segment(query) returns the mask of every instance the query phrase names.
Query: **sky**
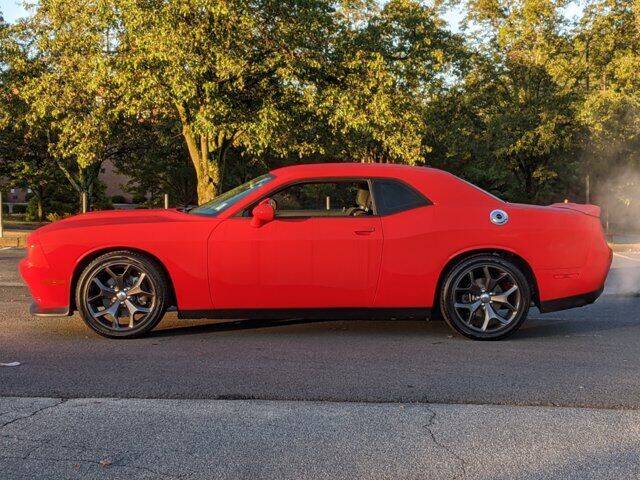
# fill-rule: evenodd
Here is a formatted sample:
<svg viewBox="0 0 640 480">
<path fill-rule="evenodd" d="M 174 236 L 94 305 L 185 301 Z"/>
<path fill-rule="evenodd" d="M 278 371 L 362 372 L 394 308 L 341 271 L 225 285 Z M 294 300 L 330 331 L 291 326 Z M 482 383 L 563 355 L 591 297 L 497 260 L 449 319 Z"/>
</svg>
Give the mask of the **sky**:
<svg viewBox="0 0 640 480">
<path fill-rule="evenodd" d="M 22 0 L 0 0 L 0 10 L 5 20 L 9 22 L 13 22 L 17 19 L 26 15 L 27 13 L 25 9 L 22 5 Z"/>
</svg>

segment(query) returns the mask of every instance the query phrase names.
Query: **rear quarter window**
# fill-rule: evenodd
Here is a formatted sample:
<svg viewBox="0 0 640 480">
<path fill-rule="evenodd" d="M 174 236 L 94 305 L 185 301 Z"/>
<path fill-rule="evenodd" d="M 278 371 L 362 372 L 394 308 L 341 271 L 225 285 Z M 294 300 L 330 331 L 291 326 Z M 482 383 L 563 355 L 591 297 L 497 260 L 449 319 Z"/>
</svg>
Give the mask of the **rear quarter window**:
<svg viewBox="0 0 640 480">
<path fill-rule="evenodd" d="M 373 188 L 377 210 L 379 215 L 386 215 L 424 206 L 431 205 L 431 202 L 409 185 L 399 181 L 393 180 L 375 180 Z"/>
</svg>

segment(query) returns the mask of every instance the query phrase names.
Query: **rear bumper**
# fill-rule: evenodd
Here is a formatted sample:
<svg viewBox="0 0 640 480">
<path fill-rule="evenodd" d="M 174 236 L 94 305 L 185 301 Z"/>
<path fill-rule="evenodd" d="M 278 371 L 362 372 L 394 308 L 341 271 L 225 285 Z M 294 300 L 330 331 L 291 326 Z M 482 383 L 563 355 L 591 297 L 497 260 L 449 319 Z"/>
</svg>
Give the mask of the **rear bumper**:
<svg viewBox="0 0 640 480">
<path fill-rule="evenodd" d="M 604 284 L 600 289 L 589 293 L 556 299 L 540 302 L 539 309 L 542 313 L 546 313 L 579 307 L 594 303 L 602 293 L 604 288 Z"/>
<path fill-rule="evenodd" d="M 579 307 L 594 303 L 603 292 L 605 283 L 612 262 L 613 252 L 607 245 L 606 250 L 600 252 L 596 255 L 591 255 L 590 261 L 586 267 L 582 269 L 577 279 L 570 279 L 564 288 L 571 290 L 576 288 L 578 292 L 586 290 L 586 293 L 574 293 L 556 298 L 541 300 L 538 305 L 540 312 L 545 313 Z"/>
</svg>

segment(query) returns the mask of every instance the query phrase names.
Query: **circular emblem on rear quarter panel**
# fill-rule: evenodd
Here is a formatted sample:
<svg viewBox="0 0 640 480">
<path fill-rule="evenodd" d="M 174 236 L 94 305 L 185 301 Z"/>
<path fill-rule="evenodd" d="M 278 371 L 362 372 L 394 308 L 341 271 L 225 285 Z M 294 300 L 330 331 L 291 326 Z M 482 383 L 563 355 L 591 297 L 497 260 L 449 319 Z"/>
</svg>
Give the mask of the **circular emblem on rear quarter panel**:
<svg viewBox="0 0 640 480">
<path fill-rule="evenodd" d="M 498 225 L 503 225 L 507 223 L 509 218 L 507 213 L 505 211 L 498 209 L 491 211 L 490 216 L 490 221 L 495 224 Z"/>
</svg>

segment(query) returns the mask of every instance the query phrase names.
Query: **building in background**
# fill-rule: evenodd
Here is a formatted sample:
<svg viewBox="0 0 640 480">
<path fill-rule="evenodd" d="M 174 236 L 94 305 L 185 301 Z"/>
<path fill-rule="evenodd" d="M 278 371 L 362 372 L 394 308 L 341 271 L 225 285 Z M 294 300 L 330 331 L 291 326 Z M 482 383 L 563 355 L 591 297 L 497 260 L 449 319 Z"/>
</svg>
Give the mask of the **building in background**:
<svg viewBox="0 0 640 480">
<path fill-rule="evenodd" d="M 114 201 L 114 207 L 119 208 L 130 208 L 133 199 L 131 195 L 122 188 L 129 181 L 128 177 L 117 172 L 113 164 L 109 161 L 103 163 L 99 177 L 106 187 L 106 194 L 109 198 L 119 200 L 124 199 L 124 203 L 120 201 Z M 11 214 L 16 213 L 24 213 L 27 205 L 29 195 L 31 191 L 30 189 L 14 188 L 7 189 L 3 199 L 4 211 Z"/>
<path fill-rule="evenodd" d="M 106 195 L 112 199 L 115 197 L 123 197 L 126 201 L 126 203 L 132 203 L 132 195 L 124 191 L 123 186 L 129 181 L 128 177 L 117 172 L 112 162 L 107 161 L 103 163 L 100 176 L 100 180 L 106 185 Z M 117 204 L 121 202 L 113 202 Z"/>
</svg>

